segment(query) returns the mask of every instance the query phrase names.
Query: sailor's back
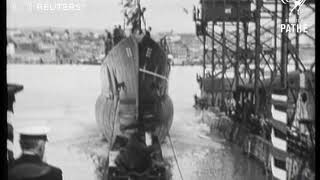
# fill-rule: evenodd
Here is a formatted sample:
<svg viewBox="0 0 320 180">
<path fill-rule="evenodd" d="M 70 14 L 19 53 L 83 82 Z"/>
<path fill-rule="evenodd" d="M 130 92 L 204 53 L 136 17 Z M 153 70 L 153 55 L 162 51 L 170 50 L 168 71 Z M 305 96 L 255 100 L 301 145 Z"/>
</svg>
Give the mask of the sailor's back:
<svg viewBox="0 0 320 180">
<path fill-rule="evenodd" d="M 44 126 L 32 126 L 30 127 L 25 127 L 19 131 L 20 135 L 20 146 L 22 151 L 22 155 L 17 159 L 13 161 L 10 165 L 8 169 L 8 179 L 11 180 L 62 180 L 62 172 L 60 169 L 50 165 L 43 161 L 43 159 L 45 152 L 45 145 L 48 140 L 47 135 L 49 128 Z"/>
<path fill-rule="evenodd" d="M 50 165 L 42 161 L 39 157 L 35 155 L 31 155 L 23 154 L 22 156 L 13 162 L 11 167 L 9 167 L 8 175 L 8 179 L 11 180 L 62 180 L 62 171 L 58 168 Z"/>
</svg>

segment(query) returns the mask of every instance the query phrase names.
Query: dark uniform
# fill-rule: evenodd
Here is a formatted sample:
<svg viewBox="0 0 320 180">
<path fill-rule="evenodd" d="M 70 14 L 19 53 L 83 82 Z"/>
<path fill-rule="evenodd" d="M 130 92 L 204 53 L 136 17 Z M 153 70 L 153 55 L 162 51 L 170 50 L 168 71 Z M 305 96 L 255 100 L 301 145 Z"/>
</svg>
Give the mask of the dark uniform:
<svg viewBox="0 0 320 180">
<path fill-rule="evenodd" d="M 21 157 L 14 161 L 11 167 L 9 167 L 8 176 L 8 180 L 62 180 L 62 171 L 58 168 L 50 165 L 42 161 L 39 156 L 35 155 L 33 155 L 23 154 Z"/>
<path fill-rule="evenodd" d="M 20 135 L 20 143 L 22 151 L 22 156 L 15 160 L 9 165 L 8 172 L 8 179 L 11 180 L 62 180 L 62 171 L 58 168 L 50 165 L 43 161 L 41 157 L 44 153 L 44 149 L 37 149 L 45 146 L 45 143 L 41 144 L 34 144 L 33 142 L 47 141 L 47 134 L 49 130 L 46 126 L 34 126 L 32 127 L 27 127 L 19 131 Z"/>
<path fill-rule="evenodd" d="M 12 117 L 14 112 L 13 107 L 13 105 L 15 101 L 15 94 L 20 91 L 23 90 L 23 86 L 22 85 L 14 84 L 7 84 L 8 99 L 7 106 L 7 164 L 10 165 L 14 159 L 13 153 L 13 149 L 14 133 L 12 122 Z"/>
</svg>

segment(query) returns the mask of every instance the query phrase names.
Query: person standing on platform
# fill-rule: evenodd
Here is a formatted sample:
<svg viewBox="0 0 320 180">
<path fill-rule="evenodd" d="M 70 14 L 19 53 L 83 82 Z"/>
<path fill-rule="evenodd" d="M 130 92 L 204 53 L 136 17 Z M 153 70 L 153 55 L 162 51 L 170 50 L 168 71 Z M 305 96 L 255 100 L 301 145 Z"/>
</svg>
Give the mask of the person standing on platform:
<svg viewBox="0 0 320 180">
<path fill-rule="evenodd" d="M 119 35 L 119 41 L 121 41 L 125 36 L 125 31 L 122 29 L 121 25 L 118 25 Z"/>
<path fill-rule="evenodd" d="M 148 30 L 146 30 L 146 35 L 147 37 L 151 37 L 151 27 L 148 27 Z"/>
<path fill-rule="evenodd" d="M 117 28 L 116 24 L 113 30 L 113 41 L 114 47 L 118 42 L 120 34 L 118 27 Z"/>
<path fill-rule="evenodd" d="M 112 36 L 110 32 L 106 31 L 107 35 L 106 34 L 106 38 L 104 38 L 105 48 L 105 56 L 107 56 L 109 52 L 112 48 L 113 44 L 112 43 Z"/>
<path fill-rule="evenodd" d="M 48 127 L 29 127 L 24 129 L 20 131 L 20 143 L 22 154 L 18 159 L 14 160 L 12 164 L 8 169 L 8 179 L 11 180 L 62 180 L 62 171 L 58 168 L 48 164 L 49 163 L 44 162 L 45 146 L 47 139 Z"/>
</svg>

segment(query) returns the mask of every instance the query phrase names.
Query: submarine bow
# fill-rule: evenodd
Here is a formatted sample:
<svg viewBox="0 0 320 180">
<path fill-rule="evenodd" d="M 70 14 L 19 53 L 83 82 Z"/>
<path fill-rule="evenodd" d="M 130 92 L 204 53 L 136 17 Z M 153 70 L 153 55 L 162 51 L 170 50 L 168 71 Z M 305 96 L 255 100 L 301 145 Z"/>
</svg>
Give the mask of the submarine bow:
<svg viewBox="0 0 320 180">
<path fill-rule="evenodd" d="M 122 136 L 129 137 L 140 129 L 150 132 L 158 137 L 161 143 L 164 140 L 172 124 L 173 114 L 173 105 L 171 99 L 168 94 L 168 78 L 170 71 L 170 64 L 164 51 L 154 40 L 147 36 L 140 39 L 132 35 L 118 43 L 108 54 L 102 63 L 100 75 L 102 87 L 101 92 L 96 102 L 96 119 L 99 127 L 107 141 L 112 144 L 118 135 Z"/>
</svg>

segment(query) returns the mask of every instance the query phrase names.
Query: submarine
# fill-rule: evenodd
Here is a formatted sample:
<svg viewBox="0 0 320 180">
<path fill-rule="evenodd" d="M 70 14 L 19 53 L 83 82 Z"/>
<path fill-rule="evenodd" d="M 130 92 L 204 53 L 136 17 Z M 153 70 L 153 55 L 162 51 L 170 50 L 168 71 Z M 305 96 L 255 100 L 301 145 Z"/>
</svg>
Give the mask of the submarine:
<svg viewBox="0 0 320 180">
<path fill-rule="evenodd" d="M 129 138 L 134 133 L 140 131 L 147 132 L 151 135 L 157 136 L 159 142 L 163 142 L 171 127 L 173 118 L 173 104 L 168 92 L 168 79 L 170 71 L 170 60 L 165 48 L 151 38 L 149 33 L 142 33 L 141 24 L 142 12 L 138 11 L 138 21 L 134 22 L 136 31 L 132 30 L 132 32 L 129 36 L 124 38 L 112 48 L 102 62 L 100 71 L 101 87 L 101 92 L 96 101 L 95 110 L 96 121 L 106 140 L 112 145 L 118 136 Z M 140 10 L 140 4 L 138 4 L 138 9 Z"/>
<path fill-rule="evenodd" d="M 140 1 L 137 0 L 135 5 L 132 6 L 134 12 L 131 32 L 129 36 L 125 37 L 110 50 L 101 65 L 100 71 L 101 87 L 101 91 L 96 101 L 95 108 L 95 113 L 97 124 L 109 145 L 108 150 L 108 156 L 103 173 L 103 179 L 113 180 L 122 179 L 154 179 L 163 180 L 168 179 L 169 172 L 162 154 L 161 145 L 169 134 L 173 119 L 173 103 L 168 93 L 168 89 L 170 69 L 170 60 L 168 57 L 168 51 L 165 36 L 158 43 L 151 38 L 149 31 L 142 32 L 141 23 L 144 18 L 143 11 L 140 6 Z"/>
<path fill-rule="evenodd" d="M 170 71 L 170 63 L 164 50 L 152 39 L 148 36 L 144 35 L 139 36 L 131 35 L 118 43 L 108 54 L 101 65 L 100 77 L 101 79 L 101 92 L 96 102 L 96 119 L 99 127 L 107 141 L 112 144 L 117 135 L 128 137 L 134 132 L 142 128 L 146 131 L 150 132 L 158 137 L 160 142 L 164 140 L 172 124 L 173 116 L 173 104 L 171 99 L 168 94 L 168 78 Z"/>
</svg>

